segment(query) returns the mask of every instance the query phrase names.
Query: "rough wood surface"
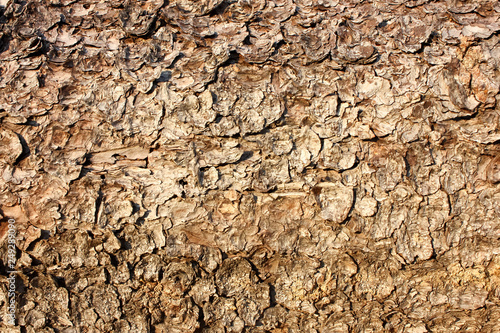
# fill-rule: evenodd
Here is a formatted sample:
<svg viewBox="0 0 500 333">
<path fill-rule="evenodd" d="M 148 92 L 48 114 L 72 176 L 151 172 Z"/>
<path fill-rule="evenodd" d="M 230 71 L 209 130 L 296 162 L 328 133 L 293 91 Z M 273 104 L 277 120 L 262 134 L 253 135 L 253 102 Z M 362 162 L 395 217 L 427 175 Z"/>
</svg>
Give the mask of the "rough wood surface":
<svg viewBox="0 0 500 333">
<path fill-rule="evenodd" d="M 499 332 L 500 318 L 500 6 L 498 1 L 468 1 L 210 0 L 134 1 L 98 0 L 8 0 L 0 8 L 0 249 L 0 308 L 5 314 L 8 306 L 7 221 L 14 218 L 18 230 L 17 327 L 0 322 L 0 332 L 276 332 Z"/>
</svg>

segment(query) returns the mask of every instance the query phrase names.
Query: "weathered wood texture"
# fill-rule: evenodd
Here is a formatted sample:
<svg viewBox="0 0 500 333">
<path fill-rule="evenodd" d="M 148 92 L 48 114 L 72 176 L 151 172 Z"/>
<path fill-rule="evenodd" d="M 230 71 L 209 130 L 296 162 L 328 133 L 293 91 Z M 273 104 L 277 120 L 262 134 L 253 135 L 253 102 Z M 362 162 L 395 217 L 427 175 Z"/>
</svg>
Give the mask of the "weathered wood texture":
<svg viewBox="0 0 500 333">
<path fill-rule="evenodd" d="M 172 1 L 10 0 L 0 11 L 0 154 L 1 272 L 0 309 L 8 307 L 6 220 L 14 217 L 18 230 L 18 323 L 25 332 L 433 332 L 498 332 L 500 317 L 500 92 L 500 6 L 498 1 L 448 1 L 231 0 Z M 20 332 L 3 321 L 0 325 L 1 332 Z"/>
</svg>

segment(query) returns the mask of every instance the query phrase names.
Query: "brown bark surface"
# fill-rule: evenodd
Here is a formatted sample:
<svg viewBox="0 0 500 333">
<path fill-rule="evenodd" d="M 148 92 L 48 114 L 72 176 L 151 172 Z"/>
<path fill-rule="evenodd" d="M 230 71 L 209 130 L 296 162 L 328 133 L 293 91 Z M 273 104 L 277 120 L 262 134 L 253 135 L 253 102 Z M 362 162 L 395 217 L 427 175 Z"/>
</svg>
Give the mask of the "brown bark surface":
<svg viewBox="0 0 500 333">
<path fill-rule="evenodd" d="M 102 0 L 8 0 L 0 10 L 0 310 L 6 315 L 9 304 L 8 219 L 14 219 L 17 230 L 16 327 L 2 317 L 0 332 L 277 332 L 498 332 L 500 323 L 500 6 L 498 1 L 462 1 L 216 0 L 128 1 Z"/>
</svg>

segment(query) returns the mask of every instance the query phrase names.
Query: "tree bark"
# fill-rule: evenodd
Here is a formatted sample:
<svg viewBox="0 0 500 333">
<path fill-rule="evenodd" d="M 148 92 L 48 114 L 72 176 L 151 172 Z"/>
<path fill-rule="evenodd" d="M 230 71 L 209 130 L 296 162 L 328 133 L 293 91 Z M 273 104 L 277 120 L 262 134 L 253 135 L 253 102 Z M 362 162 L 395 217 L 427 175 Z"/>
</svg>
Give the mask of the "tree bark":
<svg viewBox="0 0 500 333">
<path fill-rule="evenodd" d="M 68 0 L 8 1 L 0 2 L 0 307 L 5 315 L 0 324 L 1 332 L 453 332 L 496 332 L 500 320 L 500 103 L 500 6 L 497 1 L 381 1 L 231 0 L 113 1 Z M 15 300 L 14 327 L 8 314 Z M 8 293 L 15 275 L 15 297 Z"/>
</svg>

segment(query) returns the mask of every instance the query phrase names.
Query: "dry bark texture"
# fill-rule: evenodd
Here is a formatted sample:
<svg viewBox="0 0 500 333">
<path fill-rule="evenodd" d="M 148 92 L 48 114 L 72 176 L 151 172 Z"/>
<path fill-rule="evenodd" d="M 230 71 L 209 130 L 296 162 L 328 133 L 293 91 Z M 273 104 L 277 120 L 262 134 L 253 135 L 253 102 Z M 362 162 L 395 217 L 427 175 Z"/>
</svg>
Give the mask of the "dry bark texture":
<svg viewBox="0 0 500 333">
<path fill-rule="evenodd" d="M 14 218 L 18 227 L 18 323 L 23 329 L 0 323 L 1 332 L 391 332 L 499 332 L 500 307 L 500 6 L 498 1 L 465 1 L 213 0 L 131 1 L 58 0 L 16 1 L 8 1 L 0 15 L 0 194 L 2 254 L 0 305 L 3 314 L 8 307 L 6 218 Z"/>
</svg>

